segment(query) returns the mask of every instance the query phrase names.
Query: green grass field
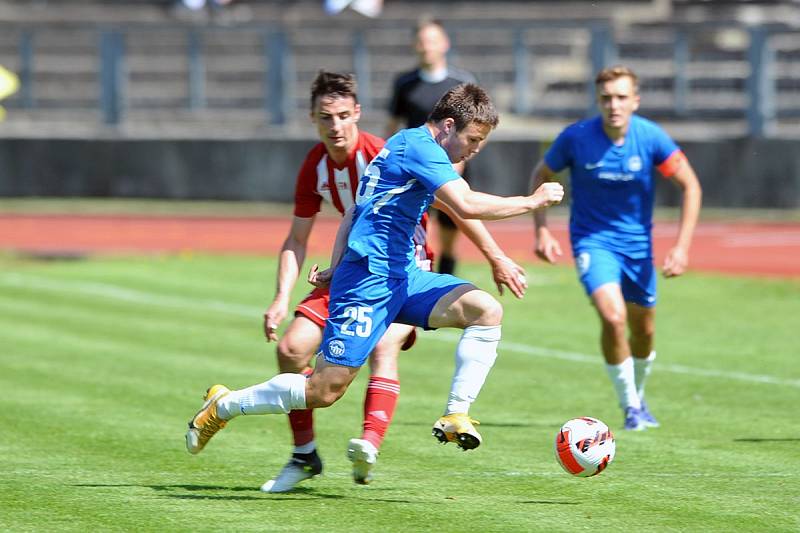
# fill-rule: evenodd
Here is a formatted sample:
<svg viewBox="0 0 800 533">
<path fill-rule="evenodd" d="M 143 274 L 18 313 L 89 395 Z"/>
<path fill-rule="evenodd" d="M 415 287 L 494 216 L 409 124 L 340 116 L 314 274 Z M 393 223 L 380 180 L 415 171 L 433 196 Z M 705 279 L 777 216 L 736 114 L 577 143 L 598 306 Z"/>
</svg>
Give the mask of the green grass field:
<svg viewBox="0 0 800 533">
<path fill-rule="evenodd" d="M 796 411 L 800 400 L 800 368 L 797 345 L 800 281 L 773 281 L 693 274 L 661 284 L 657 341 L 659 360 L 648 386 L 648 399 L 663 428 L 632 434 L 620 431 L 621 416 L 597 351 L 597 322 L 570 269 L 529 266 L 530 292 L 522 302 L 505 295 L 506 317 L 498 362 L 471 414 L 482 421 L 483 447 L 469 453 L 435 443 L 429 429 L 443 409 L 452 370 L 456 331 L 428 332 L 401 360 L 402 398 L 369 487 L 353 485 L 344 452 L 348 439 L 359 434 L 365 371 L 338 404 L 317 414 L 317 441 L 326 466 L 325 475 L 286 495 L 263 495 L 257 488 L 281 468 L 292 449 L 285 416 L 238 418 L 197 457 L 185 452 L 183 433 L 207 386 L 218 381 L 237 388 L 267 379 L 275 373 L 274 347 L 263 342 L 260 317 L 274 290 L 275 262 L 268 258 L 186 255 L 42 261 L 0 256 L 0 380 L 4 407 L 0 411 L 0 531 L 474 531 L 797 531 L 800 527 L 800 429 Z M 599 417 L 617 431 L 617 458 L 603 475 L 585 480 L 562 472 L 552 455 L 555 432 L 566 419 L 584 415 Z M 460 273 L 489 289 L 491 285 L 484 265 L 465 265 Z"/>
</svg>

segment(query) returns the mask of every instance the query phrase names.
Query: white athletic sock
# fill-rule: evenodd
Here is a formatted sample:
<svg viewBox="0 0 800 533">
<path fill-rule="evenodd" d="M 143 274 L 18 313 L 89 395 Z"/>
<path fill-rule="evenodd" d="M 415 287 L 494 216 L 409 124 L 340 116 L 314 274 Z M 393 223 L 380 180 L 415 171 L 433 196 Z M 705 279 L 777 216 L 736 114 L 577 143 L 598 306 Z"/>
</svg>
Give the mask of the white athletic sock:
<svg viewBox="0 0 800 533">
<path fill-rule="evenodd" d="M 227 420 L 239 415 L 270 414 L 287 413 L 293 409 L 306 409 L 305 388 L 307 378 L 304 374 L 288 373 L 280 374 L 265 382 L 244 389 L 232 391 L 217 402 L 217 409 L 220 417 Z"/>
<path fill-rule="evenodd" d="M 299 446 L 295 445 L 293 453 L 304 454 L 308 454 L 312 452 L 316 449 L 315 441 L 311 439 L 311 441 L 305 444 Z"/>
<path fill-rule="evenodd" d="M 465 329 L 456 349 L 456 359 L 455 370 L 445 414 L 458 413 L 468 413 L 470 405 L 477 397 L 497 357 L 497 346 L 501 337 L 501 326 L 470 326 Z"/>
<path fill-rule="evenodd" d="M 656 352 L 652 350 L 648 357 L 644 358 L 633 357 L 634 365 L 635 383 L 638 395 L 640 399 L 644 399 L 645 383 L 647 378 L 651 372 L 653 363 L 656 357 Z"/>
<path fill-rule="evenodd" d="M 641 408 L 641 403 L 636 390 L 634 374 L 634 364 L 630 356 L 620 364 L 616 365 L 606 364 L 606 369 L 610 379 L 618 396 L 620 406 L 624 409 L 628 407 Z"/>
</svg>

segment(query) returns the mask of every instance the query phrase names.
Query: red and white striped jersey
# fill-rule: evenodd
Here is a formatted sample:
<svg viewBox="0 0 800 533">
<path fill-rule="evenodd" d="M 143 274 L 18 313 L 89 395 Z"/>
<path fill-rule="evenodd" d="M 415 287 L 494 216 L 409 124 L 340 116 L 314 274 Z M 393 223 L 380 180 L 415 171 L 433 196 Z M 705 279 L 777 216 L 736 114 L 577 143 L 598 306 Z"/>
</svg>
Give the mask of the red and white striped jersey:
<svg viewBox="0 0 800 533">
<path fill-rule="evenodd" d="M 329 203 L 342 214 L 354 204 L 359 181 L 369 163 L 384 146 L 385 140 L 360 130 L 355 147 L 343 164 L 337 165 L 329 156 L 323 143 L 319 143 L 310 150 L 298 174 L 296 185 L 294 215 L 303 218 L 311 218 L 320 211 L 323 200 Z M 414 238 L 417 262 L 422 270 L 432 271 L 433 253 L 427 242 L 427 227 L 428 215 L 425 213 L 415 231 Z"/>
</svg>

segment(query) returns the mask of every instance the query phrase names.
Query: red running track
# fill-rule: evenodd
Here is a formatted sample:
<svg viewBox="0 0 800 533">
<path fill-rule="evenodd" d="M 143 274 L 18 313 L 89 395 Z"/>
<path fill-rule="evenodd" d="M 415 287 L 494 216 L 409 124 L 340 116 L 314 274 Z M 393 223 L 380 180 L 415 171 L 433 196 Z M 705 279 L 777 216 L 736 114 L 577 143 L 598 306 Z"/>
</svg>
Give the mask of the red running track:
<svg viewBox="0 0 800 533">
<path fill-rule="evenodd" d="M 37 254 L 121 254 L 145 252 L 212 252 L 273 255 L 280 249 L 290 224 L 289 219 L 264 217 L 184 217 L 93 215 L 89 216 L 5 214 L 0 216 L 0 249 Z M 697 229 L 690 257 L 690 269 L 698 271 L 778 277 L 800 277 L 800 223 L 749 222 L 717 222 L 701 223 Z M 532 244 L 532 224 L 529 220 L 518 219 L 487 223 L 488 227 L 506 253 L 518 262 L 533 261 Z M 319 218 L 313 231 L 309 247 L 310 254 L 326 255 L 335 235 L 339 219 Z M 661 262 L 677 233 L 677 224 L 667 222 L 655 224 L 654 241 L 657 265 Z M 551 221 L 551 227 L 561 242 L 565 253 L 564 262 L 571 262 L 567 234 L 566 221 Z M 480 259 L 480 252 L 462 236 L 459 242 L 461 258 Z"/>
</svg>

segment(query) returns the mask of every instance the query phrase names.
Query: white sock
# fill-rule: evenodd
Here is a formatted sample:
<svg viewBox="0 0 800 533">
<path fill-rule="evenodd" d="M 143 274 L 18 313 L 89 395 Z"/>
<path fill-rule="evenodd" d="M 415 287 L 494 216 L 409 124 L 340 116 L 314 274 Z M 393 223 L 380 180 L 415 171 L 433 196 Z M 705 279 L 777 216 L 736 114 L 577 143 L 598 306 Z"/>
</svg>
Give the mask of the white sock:
<svg viewBox="0 0 800 533">
<path fill-rule="evenodd" d="M 624 409 L 628 407 L 641 408 L 641 403 L 636 390 L 634 374 L 634 364 L 631 357 L 627 357 L 621 364 L 615 365 L 606 364 L 606 369 L 613 386 L 618 396 L 620 406 Z"/>
<path fill-rule="evenodd" d="M 656 357 L 656 352 L 652 350 L 648 357 L 644 358 L 633 357 L 634 365 L 635 384 L 639 398 L 644 400 L 645 383 L 647 378 L 651 372 L 653 363 Z"/>
<path fill-rule="evenodd" d="M 293 453 L 304 454 L 308 454 L 312 452 L 316 449 L 315 441 L 313 440 L 305 444 L 299 446 L 295 445 Z"/>
<path fill-rule="evenodd" d="M 501 326 L 470 326 L 465 329 L 456 349 L 456 359 L 455 370 L 445 414 L 458 413 L 467 413 L 471 403 L 475 401 L 497 356 L 497 346 L 501 337 Z"/>
<path fill-rule="evenodd" d="M 239 415 L 270 414 L 285 413 L 295 409 L 306 409 L 305 390 L 306 376 L 302 374 L 290 373 L 280 374 L 265 382 L 244 389 L 232 391 L 217 402 L 217 409 L 220 417 L 227 420 Z"/>
</svg>

